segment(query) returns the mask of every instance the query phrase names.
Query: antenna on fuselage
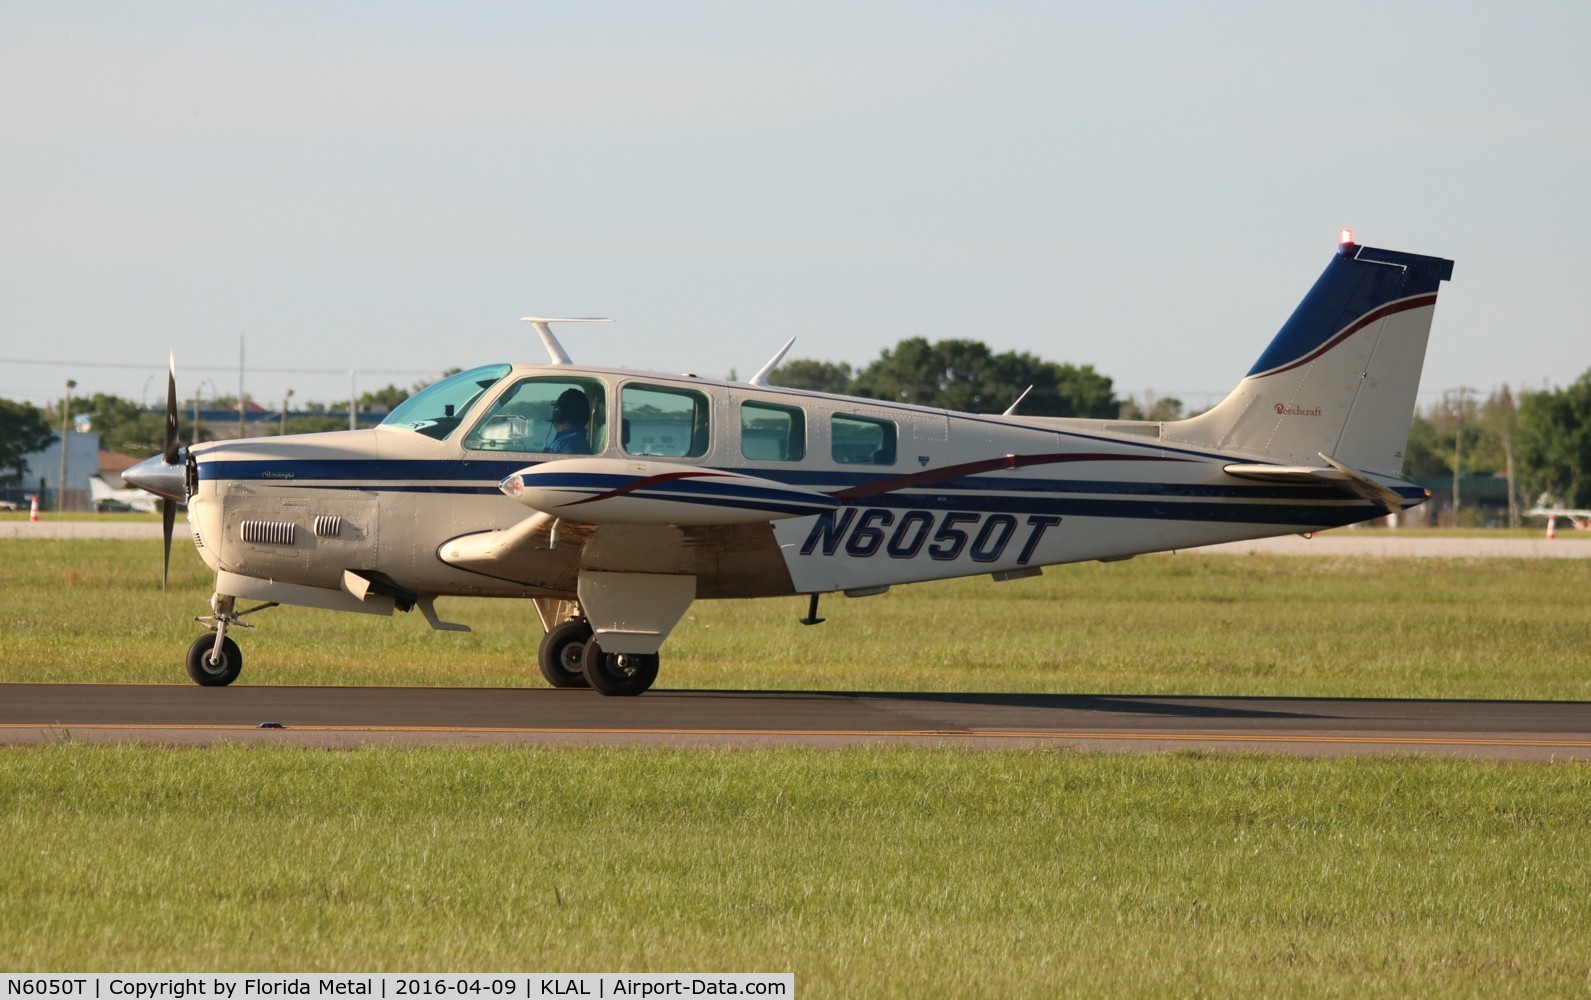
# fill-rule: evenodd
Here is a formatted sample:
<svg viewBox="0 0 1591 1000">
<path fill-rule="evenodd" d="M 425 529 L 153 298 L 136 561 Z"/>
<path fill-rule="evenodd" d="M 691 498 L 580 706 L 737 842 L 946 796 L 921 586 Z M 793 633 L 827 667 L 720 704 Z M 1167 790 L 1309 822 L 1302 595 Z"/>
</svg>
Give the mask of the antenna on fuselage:
<svg viewBox="0 0 1591 1000">
<path fill-rule="evenodd" d="M 1033 386 L 1029 385 L 1017 398 L 1001 415 L 1007 416 L 1014 415 L 1018 406 L 1032 390 Z"/>
<path fill-rule="evenodd" d="M 550 363 L 554 365 L 572 365 L 573 362 L 552 331 L 550 323 L 598 323 L 613 322 L 607 318 L 586 318 L 522 317 L 521 320 L 532 324 L 550 355 Z"/>
<path fill-rule="evenodd" d="M 755 374 L 748 380 L 748 384 L 759 386 L 769 386 L 769 379 L 772 373 L 777 367 L 796 340 L 793 335 L 774 356 Z"/>
</svg>

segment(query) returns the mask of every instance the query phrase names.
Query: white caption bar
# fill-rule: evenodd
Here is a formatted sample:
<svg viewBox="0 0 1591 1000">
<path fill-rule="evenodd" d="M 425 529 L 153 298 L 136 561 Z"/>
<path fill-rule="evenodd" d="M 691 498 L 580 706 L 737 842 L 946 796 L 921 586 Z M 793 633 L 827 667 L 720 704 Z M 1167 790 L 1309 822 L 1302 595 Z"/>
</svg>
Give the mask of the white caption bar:
<svg viewBox="0 0 1591 1000">
<path fill-rule="evenodd" d="M 297 998 L 368 997 L 377 1000 L 425 1000 L 429 998 L 463 998 L 467 1000 L 533 1000 L 540 997 L 589 998 L 737 997 L 794 997 L 794 973 L 519 973 L 443 974 L 72 974 L 68 973 L 0 974 L 0 1000 L 19 998 L 63 998 L 105 1000 L 286 1000 Z"/>
</svg>

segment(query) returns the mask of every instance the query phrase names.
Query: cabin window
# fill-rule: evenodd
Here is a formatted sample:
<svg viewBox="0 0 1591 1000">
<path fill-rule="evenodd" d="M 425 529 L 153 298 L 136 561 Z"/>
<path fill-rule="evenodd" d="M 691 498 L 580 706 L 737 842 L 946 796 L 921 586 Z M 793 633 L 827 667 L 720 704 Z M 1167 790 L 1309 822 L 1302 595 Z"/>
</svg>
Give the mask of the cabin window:
<svg viewBox="0 0 1591 1000">
<path fill-rule="evenodd" d="M 831 453 L 835 463 L 883 466 L 896 464 L 897 428 L 893 422 L 855 415 L 835 414 L 831 421 Z"/>
<path fill-rule="evenodd" d="M 744 457 L 754 461 L 801 461 L 805 456 L 805 416 L 800 408 L 757 401 L 744 401 L 741 406 L 741 450 Z"/>
<path fill-rule="evenodd" d="M 510 372 L 511 366 L 507 364 L 496 364 L 460 372 L 420 390 L 393 409 L 382 421 L 382 425 L 411 430 L 439 440 L 446 438 L 455 430 L 468 411 L 483 394 Z"/>
<path fill-rule="evenodd" d="M 600 453 L 605 447 L 605 394 L 603 384 L 595 379 L 566 377 L 533 377 L 522 380 L 501 395 L 465 439 L 465 447 L 472 450 L 540 453 L 559 455 L 590 455 Z"/>
<path fill-rule="evenodd" d="M 695 390 L 628 383 L 622 390 L 621 444 L 626 454 L 651 457 L 702 457 L 710 448 L 709 400 L 706 394 Z"/>
</svg>

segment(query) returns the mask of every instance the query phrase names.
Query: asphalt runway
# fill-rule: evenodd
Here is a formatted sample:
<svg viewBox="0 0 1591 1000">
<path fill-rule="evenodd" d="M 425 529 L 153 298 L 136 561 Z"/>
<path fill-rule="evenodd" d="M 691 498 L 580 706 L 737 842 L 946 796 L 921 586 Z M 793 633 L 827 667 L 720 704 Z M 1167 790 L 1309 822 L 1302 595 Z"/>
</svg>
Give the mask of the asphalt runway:
<svg viewBox="0 0 1591 1000">
<path fill-rule="evenodd" d="M 141 741 L 165 744 L 249 743 L 333 747 L 376 745 L 686 746 L 699 747 L 910 745 L 1067 748 L 1114 751 L 1169 750 L 1278 751 L 1307 756 L 1404 753 L 1524 760 L 1591 760 L 1591 703 L 989 694 L 656 690 L 638 698 L 607 698 L 582 690 L 250 686 L 207 688 L 190 685 L 0 684 L 0 743 Z"/>
<path fill-rule="evenodd" d="M 379 744 L 461 744 L 742 747 L 779 745 L 834 746 L 887 744 L 1052 747 L 1115 751 L 1166 750 L 1278 751 L 1310 756 L 1381 753 L 1441 754 L 1499 759 L 1591 759 L 1591 703 L 1030 695 L 1002 694 L 653 691 L 637 699 L 606 699 L 586 691 L 522 689 L 303 688 L 241 685 L 213 690 L 191 685 L 22 685 L 0 685 L 0 744 L 68 740 L 91 742 L 141 741 L 168 744 L 231 742 L 343 747 Z M 1292 536 L 1206 548 L 1211 554 L 1448 558 L 1591 558 L 1591 540 L 1402 538 L 1375 531 L 1343 531 L 1308 539 Z M 160 537 L 158 523 L 0 522 L 0 537 Z"/>
</svg>

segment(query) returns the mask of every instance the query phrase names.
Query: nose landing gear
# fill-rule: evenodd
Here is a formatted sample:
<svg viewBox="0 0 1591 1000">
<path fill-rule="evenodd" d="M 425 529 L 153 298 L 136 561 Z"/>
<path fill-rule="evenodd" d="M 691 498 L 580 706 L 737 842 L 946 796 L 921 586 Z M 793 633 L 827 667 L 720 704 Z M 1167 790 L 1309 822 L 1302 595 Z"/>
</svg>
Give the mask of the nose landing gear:
<svg viewBox="0 0 1591 1000">
<path fill-rule="evenodd" d="M 217 594 L 212 598 L 213 616 L 196 617 L 195 621 L 209 625 L 211 632 L 197 637 L 187 651 L 185 665 L 190 678 L 200 686 L 225 686 L 235 681 L 241 672 L 243 661 L 239 647 L 225 632 L 233 625 L 250 629 L 253 624 L 240 621 L 244 616 L 279 605 L 273 602 L 259 605 L 242 612 L 234 612 L 236 600 L 234 596 Z"/>
</svg>

